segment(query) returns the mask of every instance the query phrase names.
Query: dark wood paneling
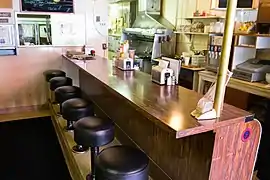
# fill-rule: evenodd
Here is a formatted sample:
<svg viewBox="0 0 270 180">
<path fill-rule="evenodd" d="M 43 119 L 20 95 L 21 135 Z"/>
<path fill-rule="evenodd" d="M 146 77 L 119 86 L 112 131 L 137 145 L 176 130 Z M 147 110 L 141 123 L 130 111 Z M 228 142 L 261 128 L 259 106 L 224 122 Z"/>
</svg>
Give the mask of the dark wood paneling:
<svg viewBox="0 0 270 180">
<path fill-rule="evenodd" d="M 181 180 L 193 180 L 198 179 L 203 180 L 207 180 L 209 176 L 210 166 L 214 141 L 214 135 L 212 132 L 204 133 L 179 139 L 176 139 L 176 133 L 172 131 L 170 132 L 151 121 L 133 106 L 124 98 L 117 96 L 109 90 L 100 82 L 90 75 L 80 71 L 80 86 L 86 94 L 103 112 L 99 111 L 103 116 L 107 116 L 114 120 L 119 127 L 116 134 L 121 143 L 136 146 L 143 150 L 149 156 L 152 161 L 150 168 L 151 176 L 156 180 L 174 179 Z"/>
<path fill-rule="evenodd" d="M 225 103 L 227 103 L 234 106 L 242 109 L 247 110 L 249 97 L 249 93 L 248 93 L 231 88 L 227 87 L 225 95 Z"/>
</svg>

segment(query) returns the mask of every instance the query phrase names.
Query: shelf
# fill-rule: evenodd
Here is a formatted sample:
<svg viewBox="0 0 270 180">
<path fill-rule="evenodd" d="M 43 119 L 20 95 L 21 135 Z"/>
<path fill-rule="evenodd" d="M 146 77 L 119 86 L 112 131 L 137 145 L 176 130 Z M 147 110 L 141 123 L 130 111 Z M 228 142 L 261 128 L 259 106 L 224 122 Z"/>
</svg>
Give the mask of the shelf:
<svg viewBox="0 0 270 180">
<path fill-rule="evenodd" d="M 241 10 L 250 11 L 257 10 L 257 8 L 236 8 L 236 11 L 243 11 Z M 212 8 L 209 10 L 222 11 L 227 11 L 227 8 Z"/>
<path fill-rule="evenodd" d="M 121 37 L 123 35 L 119 34 L 108 34 L 108 36 L 115 37 Z"/>
<path fill-rule="evenodd" d="M 254 33 L 254 34 L 240 33 L 234 33 L 235 36 L 246 36 L 261 37 L 269 37 L 270 39 L 270 34 L 258 34 Z M 225 34 L 223 33 L 210 32 L 207 34 L 212 35 L 220 35 L 221 36 Z"/>
<path fill-rule="evenodd" d="M 194 19 L 225 19 L 225 17 L 219 16 L 194 16 L 196 17 L 192 17 L 182 18 L 185 19 L 189 20 Z"/>
<path fill-rule="evenodd" d="M 236 45 L 235 47 L 248 48 L 252 48 L 253 49 L 257 47 L 253 46 L 250 46 L 240 45 Z"/>
<path fill-rule="evenodd" d="M 243 36 L 248 36 L 261 37 L 270 37 L 270 34 L 260 34 L 254 33 L 254 34 L 240 33 L 234 33 L 234 35 Z"/>
<path fill-rule="evenodd" d="M 219 32 L 221 33 L 214 32 L 210 32 L 207 34 L 212 35 L 223 36 L 225 34 L 223 33 Z"/>
<path fill-rule="evenodd" d="M 208 33 L 204 33 L 194 32 L 177 32 L 177 31 L 174 33 L 179 34 L 183 34 L 196 35 L 210 35 Z"/>
</svg>

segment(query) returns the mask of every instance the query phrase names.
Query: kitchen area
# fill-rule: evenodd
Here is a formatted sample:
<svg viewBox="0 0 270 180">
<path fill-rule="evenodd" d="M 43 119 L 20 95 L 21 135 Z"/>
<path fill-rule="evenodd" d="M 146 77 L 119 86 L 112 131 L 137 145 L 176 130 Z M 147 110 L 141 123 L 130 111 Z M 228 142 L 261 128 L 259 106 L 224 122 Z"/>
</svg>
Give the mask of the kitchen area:
<svg viewBox="0 0 270 180">
<path fill-rule="evenodd" d="M 110 16 L 112 25 L 109 29 L 109 39 L 108 43 L 109 57 L 110 58 L 116 57 L 120 46 L 124 41 L 129 41 L 129 48 L 135 50 L 135 56 L 134 63 L 139 66 L 140 70 L 149 74 L 151 74 L 152 66 L 158 64 L 158 62 L 152 60 L 160 57 L 165 54 L 168 56 L 175 56 L 175 45 L 176 37 L 173 32 L 174 26 L 167 20 L 161 15 L 161 1 L 151 1 L 141 0 L 139 1 L 120 1 L 109 5 L 111 10 L 109 11 L 109 15 L 114 14 L 115 6 L 123 10 L 117 12 L 120 12 L 123 14 L 118 16 L 121 18 L 112 18 L 115 16 Z M 129 9 L 128 13 L 124 13 L 126 9 Z"/>
<path fill-rule="evenodd" d="M 109 59 L 115 59 L 123 43 L 128 40 L 129 49 L 135 50 L 134 64 L 142 71 L 151 74 L 152 67 L 158 65 L 160 59 L 165 59 L 168 61 L 179 61 L 175 63 L 180 65 L 176 73 L 177 84 L 193 90 L 202 93 L 207 91 L 207 86 L 202 88 L 202 82 L 200 82 L 199 72 L 205 70 L 211 72 L 216 73 L 219 66 L 219 61 L 222 51 L 223 34 L 224 32 L 226 3 L 222 1 L 219 2 L 207 1 L 208 5 L 196 1 L 188 3 L 176 1 L 176 5 L 182 8 L 174 8 L 165 1 L 150 1 L 140 0 L 136 1 L 125 0 L 113 1 L 109 4 L 110 24 L 108 38 Z M 257 29 L 255 24 L 261 13 L 263 8 L 259 8 L 259 1 L 254 0 L 246 2 L 239 1 L 235 21 L 235 29 L 230 60 L 230 70 L 235 72 L 234 77 L 242 79 L 236 75 L 237 69 L 243 63 L 259 54 L 263 50 L 265 51 L 268 47 L 267 41 L 268 37 L 264 35 L 256 37 L 247 36 L 246 34 L 256 34 L 266 33 Z M 260 47 L 257 48 L 260 52 L 255 53 L 256 42 Z M 182 9 L 186 4 L 190 10 Z M 265 80 L 265 72 L 262 79 L 257 81 Z M 210 84 L 205 83 L 209 87 Z"/>
</svg>

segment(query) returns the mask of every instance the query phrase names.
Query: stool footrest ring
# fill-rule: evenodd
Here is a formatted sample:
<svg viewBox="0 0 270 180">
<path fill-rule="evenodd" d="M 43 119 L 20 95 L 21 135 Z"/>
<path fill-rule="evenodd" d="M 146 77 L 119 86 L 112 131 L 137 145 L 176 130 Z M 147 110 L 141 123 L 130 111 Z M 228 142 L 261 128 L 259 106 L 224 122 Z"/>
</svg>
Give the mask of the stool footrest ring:
<svg viewBox="0 0 270 180">
<path fill-rule="evenodd" d="M 75 145 L 74 147 L 73 145 L 72 151 L 75 153 L 79 154 L 86 153 L 88 150 L 89 152 L 89 147 L 85 147 L 81 145 Z"/>
</svg>

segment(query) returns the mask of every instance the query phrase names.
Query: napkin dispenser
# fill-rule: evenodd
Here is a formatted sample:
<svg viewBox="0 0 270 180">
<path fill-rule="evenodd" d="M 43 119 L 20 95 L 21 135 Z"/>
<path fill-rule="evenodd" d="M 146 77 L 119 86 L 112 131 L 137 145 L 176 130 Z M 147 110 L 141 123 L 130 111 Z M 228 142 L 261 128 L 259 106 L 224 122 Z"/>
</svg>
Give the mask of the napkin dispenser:
<svg viewBox="0 0 270 180">
<path fill-rule="evenodd" d="M 167 84 L 168 77 L 169 78 L 173 76 L 173 70 L 169 68 L 164 68 L 160 66 L 154 66 L 152 69 L 151 76 L 152 74 L 152 81 L 161 85 L 163 85 Z"/>
<path fill-rule="evenodd" d="M 134 64 L 134 60 L 131 58 L 125 58 L 123 59 L 118 59 L 116 63 L 116 67 L 124 71 L 133 70 L 134 68 L 133 69 Z"/>
</svg>

